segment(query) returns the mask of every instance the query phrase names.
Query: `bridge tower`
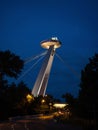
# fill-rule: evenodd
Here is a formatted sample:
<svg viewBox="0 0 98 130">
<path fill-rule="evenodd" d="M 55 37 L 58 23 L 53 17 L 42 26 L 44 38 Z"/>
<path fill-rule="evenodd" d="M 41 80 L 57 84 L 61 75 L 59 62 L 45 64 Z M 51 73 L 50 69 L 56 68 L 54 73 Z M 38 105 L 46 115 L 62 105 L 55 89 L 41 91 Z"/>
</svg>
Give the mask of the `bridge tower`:
<svg viewBox="0 0 98 130">
<path fill-rule="evenodd" d="M 61 46 L 61 42 L 59 41 L 57 37 L 52 37 L 51 39 L 47 40 L 41 42 L 41 47 L 46 48 L 44 49 L 48 49 L 46 56 L 45 54 L 45 58 L 44 60 L 41 68 L 35 83 L 33 88 L 32 91 L 32 96 L 33 94 L 35 98 L 36 97 L 40 95 L 44 96 L 46 91 L 47 86 L 50 72 L 54 56 L 55 52 L 55 50 Z"/>
</svg>

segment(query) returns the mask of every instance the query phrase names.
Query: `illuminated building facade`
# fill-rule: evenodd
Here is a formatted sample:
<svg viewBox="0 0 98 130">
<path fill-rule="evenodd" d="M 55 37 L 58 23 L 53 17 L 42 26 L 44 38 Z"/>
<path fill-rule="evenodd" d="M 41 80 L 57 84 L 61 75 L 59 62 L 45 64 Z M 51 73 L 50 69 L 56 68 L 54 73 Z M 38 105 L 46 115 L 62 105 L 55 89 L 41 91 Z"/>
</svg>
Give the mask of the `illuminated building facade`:
<svg viewBox="0 0 98 130">
<path fill-rule="evenodd" d="M 32 91 L 32 96 L 33 94 L 35 98 L 36 97 L 40 95 L 44 96 L 46 91 L 47 86 L 50 72 L 54 56 L 56 48 L 59 48 L 61 46 L 61 42 L 56 38 L 58 37 L 54 37 L 49 40 L 43 41 L 41 42 L 41 46 L 46 49 L 48 49 L 47 54 L 46 53 L 45 58 L 39 73 L 33 88 Z"/>
</svg>

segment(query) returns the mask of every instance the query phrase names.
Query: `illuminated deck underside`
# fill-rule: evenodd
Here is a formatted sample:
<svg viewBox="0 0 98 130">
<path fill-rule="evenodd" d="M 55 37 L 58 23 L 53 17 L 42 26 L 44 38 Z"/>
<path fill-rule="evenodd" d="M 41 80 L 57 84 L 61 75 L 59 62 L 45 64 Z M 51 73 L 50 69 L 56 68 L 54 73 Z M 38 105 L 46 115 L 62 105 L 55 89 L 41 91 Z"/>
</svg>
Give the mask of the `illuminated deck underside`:
<svg viewBox="0 0 98 130">
<path fill-rule="evenodd" d="M 42 47 L 48 49 L 49 49 L 50 46 L 54 46 L 54 48 L 59 48 L 61 45 L 59 41 L 51 40 L 49 41 L 43 41 L 41 44 Z"/>
<path fill-rule="evenodd" d="M 46 91 L 47 86 L 50 72 L 54 56 L 55 52 L 55 49 L 61 46 L 61 44 L 58 40 L 54 40 L 52 39 L 50 40 L 41 42 L 41 46 L 46 49 L 48 49 L 48 50 L 43 63 L 37 78 L 32 91 L 32 95 L 34 95 L 34 97 L 41 95 L 44 96 Z"/>
</svg>

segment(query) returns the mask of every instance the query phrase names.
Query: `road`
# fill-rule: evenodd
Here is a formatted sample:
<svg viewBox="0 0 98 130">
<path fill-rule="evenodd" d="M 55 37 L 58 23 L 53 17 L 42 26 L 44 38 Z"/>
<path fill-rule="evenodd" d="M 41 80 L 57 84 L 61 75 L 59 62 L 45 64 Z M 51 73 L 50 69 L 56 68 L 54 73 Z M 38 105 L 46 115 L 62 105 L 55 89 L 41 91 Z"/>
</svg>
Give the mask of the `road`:
<svg viewBox="0 0 98 130">
<path fill-rule="evenodd" d="M 42 116 L 36 117 L 29 116 L 27 117 L 22 117 L 8 121 L 0 123 L 0 130 L 81 130 L 83 129 L 75 126 L 73 126 L 66 124 L 58 123 L 54 122 L 54 121 L 50 115 L 50 117 L 46 116 Z"/>
</svg>

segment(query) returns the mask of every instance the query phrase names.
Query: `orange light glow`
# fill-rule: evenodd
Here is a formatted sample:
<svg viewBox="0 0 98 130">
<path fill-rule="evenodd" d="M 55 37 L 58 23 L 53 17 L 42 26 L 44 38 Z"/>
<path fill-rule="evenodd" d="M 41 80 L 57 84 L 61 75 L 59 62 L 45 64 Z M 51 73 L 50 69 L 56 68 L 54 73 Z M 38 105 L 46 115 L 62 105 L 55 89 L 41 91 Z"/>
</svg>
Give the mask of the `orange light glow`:
<svg viewBox="0 0 98 130">
<path fill-rule="evenodd" d="M 28 94 L 26 97 L 27 101 L 30 102 L 34 99 L 32 95 Z"/>
</svg>

